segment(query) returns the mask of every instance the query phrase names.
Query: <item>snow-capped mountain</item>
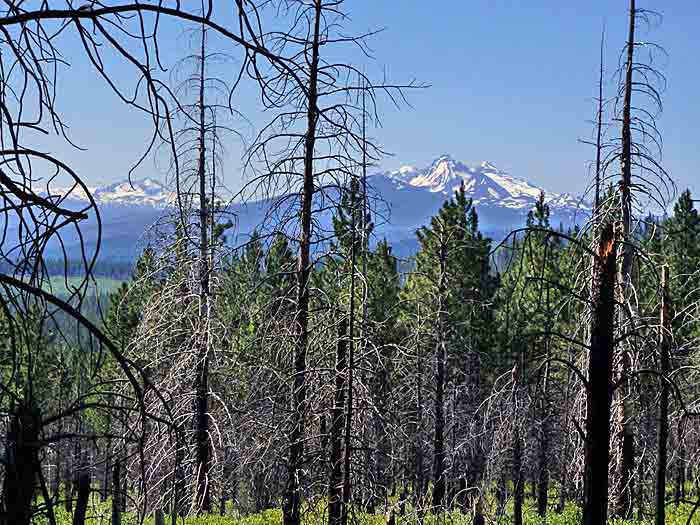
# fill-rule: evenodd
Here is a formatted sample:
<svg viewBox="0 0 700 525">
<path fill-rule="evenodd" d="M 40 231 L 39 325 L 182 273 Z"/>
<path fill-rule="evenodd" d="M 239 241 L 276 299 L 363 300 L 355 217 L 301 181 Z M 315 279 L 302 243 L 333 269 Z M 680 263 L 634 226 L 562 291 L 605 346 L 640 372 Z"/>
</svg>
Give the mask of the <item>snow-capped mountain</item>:
<svg viewBox="0 0 700 525">
<path fill-rule="evenodd" d="M 541 192 L 545 191 L 545 198 L 553 210 L 567 208 L 585 210 L 590 208 L 567 193 L 557 194 L 549 192 L 525 180 L 512 177 L 489 162 L 483 161 L 477 166 L 470 166 L 455 160 L 450 155 L 442 155 L 433 161 L 429 167 L 419 170 L 412 166 L 404 166 L 395 171 L 382 174 L 396 183 L 399 189 L 409 186 L 424 189 L 432 193 L 440 193 L 448 198 L 463 184 L 465 191 L 477 206 L 495 206 L 517 210 L 530 211 Z"/>
<path fill-rule="evenodd" d="M 369 187 L 381 198 L 373 201 L 375 230 L 373 235 L 378 239 L 385 238 L 394 245 L 394 253 L 403 256 L 414 254 L 417 247 L 415 231 L 430 221 L 445 201 L 463 184 L 468 197 L 472 198 L 479 216 L 480 230 L 495 239 L 499 239 L 514 228 L 521 227 L 543 189 L 532 183 L 510 175 L 485 161 L 472 166 L 455 160 L 448 155 L 443 155 L 421 170 L 408 164 L 394 171 L 376 173 L 369 178 Z M 174 203 L 174 195 L 155 179 L 145 179 L 88 188 L 99 206 L 102 225 L 101 252 L 109 257 L 120 256 L 132 258 L 145 231 L 167 211 L 168 205 Z M 590 206 L 567 194 L 558 194 L 545 191 L 545 197 L 551 212 L 550 219 L 552 226 L 571 225 L 585 221 L 590 214 Z M 233 204 L 228 210 L 236 216 L 237 234 L 242 239 L 270 218 L 273 200 L 262 200 L 245 204 Z M 64 195 L 66 205 L 84 206 L 87 195 L 78 191 L 52 189 L 51 196 Z M 332 205 L 328 208 L 327 203 L 321 206 L 325 210 L 315 221 L 321 229 L 331 230 Z M 96 219 L 92 216 L 83 226 L 87 238 L 96 238 Z M 330 198 L 331 202 L 338 202 L 337 195 Z M 267 227 L 277 227 L 267 221 Z"/>
<path fill-rule="evenodd" d="M 405 165 L 396 170 L 378 173 L 370 178 L 370 185 L 381 197 L 386 206 L 378 214 L 381 219 L 376 235 L 384 236 L 398 247 L 394 251 L 406 256 L 416 251 L 417 245 L 415 231 L 429 222 L 443 204 L 463 184 L 466 195 L 473 200 L 479 217 L 480 230 L 495 239 L 501 239 L 506 233 L 524 225 L 528 212 L 533 209 L 540 193 L 544 192 L 546 201 L 550 208 L 550 221 L 553 227 L 581 224 L 590 216 L 591 206 L 567 193 L 559 194 L 547 191 L 535 184 L 513 176 L 485 161 L 475 165 L 470 165 L 457 161 L 449 155 L 441 155 L 425 168 L 420 169 L 410 165 Z"/>
<path fill-rule="evenodd" d="M 88 187 L 88 190 L 98 205 L 147 206 L 161 208 L 174 202 L 174 194 L 166 189 L 160 181 L 150 178 L 119 182 L 104 186 Z M 87 201 L 87 196 L 84 190 L 78 186 L 74 188 L 51 188 L 51 196 L 65 196 L 67 201 Z"/>
</svg>

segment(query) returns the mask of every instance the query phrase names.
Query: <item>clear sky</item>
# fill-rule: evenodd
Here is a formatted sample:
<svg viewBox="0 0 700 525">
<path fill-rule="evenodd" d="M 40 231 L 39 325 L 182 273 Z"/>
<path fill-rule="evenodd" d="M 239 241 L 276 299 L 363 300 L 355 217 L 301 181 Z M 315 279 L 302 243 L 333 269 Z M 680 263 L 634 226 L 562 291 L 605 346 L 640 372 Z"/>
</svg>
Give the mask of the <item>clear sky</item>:
<svg viewBox="0 0 700 525">
<path fill-rule="evenodd" d="M 431 88 L 408 94 L 412 107 L 397 111 L 388 106 L 383 113 L 383 126 L 372 133 L 394 156 L 384 161 L 382 168 L 393 169 L 404 163 L 424 167 L 435 157 L 446 152 L 468 164 L 486 161 L 554 191 L 582 192 L 588 180 L 587 163 L 593 156 L 592 149 L 578 141 L 591 137 L 601 28 L 606 26 L 606 92 L 613 95 L 612 74 L 625 39 L 627 4 L 625 0 L 564 1 L 560 0 L 352 0 L 345 3 L 351 17 L 350 28 L 360 31 L 380 27 L 386 30 L 371 41 L 377 61 L 366 66 L 368 72 L 381 75 L 385 71 L 392 80 L 405 81 L 414 78 L 432 84 Z M 700 122 L 700 68 L 697 61 L 700 54 L 700 0 L 639 1 L 639 6 L 662 12 L 662 22 L 640 32 L 640 39 L 660 43 L 669 55 L 658 63 L 669 82 L 664 97 L 664 112 L 659 121 L 664 137 L 663 164 L 681 188 L 689 186 L 700 194 L 700 154 L 698 126 Z M 148 129 L 143 117 L 125 109 L 90 72 L 90 65 L 74 57 L 71 72 L 62 89 L 63 105 L 75 139 L 89 151 L 78 153 L 48 140 L 47 147 L 73 163 L 91 184 L 124 180 L 129 165 L 138 157 Z M 232 143 L 225 182 L 232 188 L 240 186 L 238 146 Z M 240 94 L 241 109 L 255 125 L 260 120 L 251 91 Z M 150 159 L 136 176 L 160 176 Z M 174 56 L 182 43 L 173 37 L 164 55 Z M 128 81 L 127 68 L 115 64 L 115 73 Z"/>
</svg>

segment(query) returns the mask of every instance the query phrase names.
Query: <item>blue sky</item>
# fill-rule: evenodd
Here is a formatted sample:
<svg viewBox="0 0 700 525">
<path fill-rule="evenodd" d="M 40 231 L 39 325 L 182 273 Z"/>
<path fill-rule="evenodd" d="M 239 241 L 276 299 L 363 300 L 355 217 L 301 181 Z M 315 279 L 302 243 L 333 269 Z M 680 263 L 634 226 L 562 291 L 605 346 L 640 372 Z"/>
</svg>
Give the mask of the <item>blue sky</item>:
<svg viewBox="0 0 700 525">
<path fill-rule="evenodd" d="M 588 182 L 587 162 L 594 156 L 591 148 L 578 142 L 591 136 L 597 76 L 600 32 L 606 26 L 606 90 L 611 96 L 615 89 L 611 78 L 626 34 L 626 0 L 590 0 L 585 2 L 500 0 L 353 0 L 346 3 L 351 15 L 350 28 L 359 31 L 381 27 L 386 29 L 370 42 L 377 60 L 365 66 L 368 72 L 404 82 L 413 78 L 430 83 L 432 87 L 408 94 L 412 107 L 397 111 L 388 106 L 382 113 L 383 126 L 372 133 L 393 155 L 381 167 L 391 169 L 407 163 L 422 167 L 444 152 L 470 164 L 483 160 L 554 191 L 582 192 Z M 700 47 L 700 3 L 696 0 L 640 1 L 640 7 L 661 10 L 664 20 L 640 32 L 640 39 L 657 42 L 667 50 L 669 57 L 658 64 L 668 79 L 663 114 L 658 122 L 664 137 L 663 164 L 681 188 L 689 186 L 700 194 L 698 127 L 700 120 L 700 68 L 696 65 Z M 148 136 L 148 124 L 140 115 L 123 107 L 79 58 L 75 58 L 61 91 L 63 107 L 74 138 L 89 151 L 76 152 L 49 139 L 45 146 L 76 166 L 91 184 L 122 180 Z M 232 141 L 225 180 L 230 188 L 240 187 L 239 147 Z M 255 124 L 261 120 L 254 107 L 254 93 L 249 89 L 240 94 L 241 109 Z M 175 57 L 182 43 L 173 30 L 164 55 Z M 150 158 L 136 176 L 160 176 Z M 129 73 L 125 66 L 114 64 L 116 76 L 128 83 Z"/>
</svg>

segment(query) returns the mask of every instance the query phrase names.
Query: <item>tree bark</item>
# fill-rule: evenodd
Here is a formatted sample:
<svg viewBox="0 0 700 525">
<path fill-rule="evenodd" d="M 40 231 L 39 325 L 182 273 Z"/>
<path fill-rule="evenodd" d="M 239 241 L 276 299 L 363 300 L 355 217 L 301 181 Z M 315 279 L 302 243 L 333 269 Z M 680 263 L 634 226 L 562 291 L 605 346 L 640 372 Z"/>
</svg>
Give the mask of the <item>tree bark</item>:
<svg viewBox="0 0 700 525">
<path fill-rule="evenodd" d="M 292 427 L 289 437 L 290 444 L 287 466 L 287 478 L 283 508 L 284 525 L 301 525 L 301 505 L 300 484 L 301 469 L 303 462 L 307 388 L 306 379 L 309 309 L 309 298 L 310 252 L 312 229 L 312 205 L 314 193 L 314 160 L 317 122 L 319 117 L 318 102 L 318 75 L 322 5 L 320 0 L 314 0 L 314 25 L 312 41 L 307 101 L 307 129 L 305 134 L 303 183 L 300 222 L 301 230 L 296 278 L 297 293 L 295 323 L 294 378 L 293 389 Z"/>
<path fill-rule="evenodd" d="M 610 450 L 610 421 L 612 393 L 615 297 L 616 249 L 612 224 L 607 224 L 602 229 L 599 235 L 597 254 L 594 260 L 591 293 L 592 310 L 591 315 L 589 360 L 588 371 L 586 432 L 583 525 L 599 525 L 607 523 L 608 491 L 609 478 L 608 473 Z"/>
<path fill-rule="evenodd" d="M 357 256 L 356 237 L 357 226 L 355 205 L 356 199 L 354 194 L 355 186 L 351 182 L 353 195 L 351 199 L 352 204 L 351 215 L 350 292 L 349 311 L 349 317 L 347 330 L 348 334 L 347 382 L 347 392 L 345 408 L 345 425 L 343 471 L 343 504 L 341 510 L 341 525 L 348 525 L 348 513 L 351 496 L 351 460 L 353 447 L 351 441 L 354 395 L 354 362 L 355 340 L 354 334 L 355 318 L 355 302 L 356 276 L 355 269 Z M 369 460 L 365 464 L 369 466 Z"/>
<path fill-rule="evenodd" d="M 174 525 L 178 517 L 184 517 L 186 513 L 185 481 L 184 477 L 183 466 L 185 457 L 185 453 L 183 439 L 183 432 L 182 428 L 178 427 L 175 429 L 176 437 L 175 464 L 173 470 L 173 483 L 172 520 Z"/>
<path fill-rule="evenodd" d="M 547 363 L 542 391 L 540 422 L 541 426 L 540 431 L 540 442 L 538 464 L 537 495 L 537 512 L 540 517 L 545 518 L 547 514 L 549 482 L 549 466 L 548 462 L 549 456 L 549 401 L 548 397 L 549 371 L 549 366 Z M 549 352 L 547 352 L 547 358 L 549 358 Z"/>
<path fill-rule="evenodd" d="M 620 279 L 623 304 L 632 310 L 632 277 L 634 258 L 634 248 L 631 237 L 632 223 L 632 124 L 631 120 L 633 83 L 636 10 L 635 0 L 630 0 L 628 35 L 626 49 L 625 79 L 623 89 L 623 107 L 620 162 L 621 172 L 620 189 L 622 221 L 622 233 Z M 617 417 L 619 429 L 618 457 L 617 496 L 615 504 L 615 515 L 624 518 L 630 514 L 633 491 L 634 447 L 634 430 L 630 421 L 630 406 L 625 402 L 627 388 L 626 381 L 622 380 L 617 390 L 618 401 L 617 406 Z M 623 350 L 620 362 L 620 375 L 624 374 L 630 365 L 628 353 Z M 624 308 L 619 315 L 625 316 Z"/>
<path fill-rule="evenodd" d="M 116 457 L 112 470 L 112 489 L 111 518 L 111 525 L 121 525 L 121 463 L 118 457 Z"/>
<path fill-rule="evenodd" d="M 20 399 L 17 403 L 9 425 L 6 439 L 7 447 L 5 473 L 3 488 L 3 496 L 5 515 L 0 517 L 1 525 L 30 525 L 32 514 L 32 505 L 35 489 L 35 479 L 39 472 L 38 445 L 40 426 L 40 413 L 24 400 Z"/>
<path fill-rule="evenodd" d="M 85 525 L 86 516 L 90 490 L 90 474 L 87 470 L 83 470 L 78 476 L 77 485 L 78 486 L 77 493 L 76 507 L 72 523 L 75 525 Z"/>
<path fill-rule="evenodd" d="M 524 492 L 525 487 L 524 476 L 522 465 L 522 444 L 519 429 L 516 422 L 516 429 L 513 438 L 513 481 L 514 485 L 513 522 L 514 525 L 523 525 L 523 514 Z"/>
<path fill-rule="evenodd" d="M 661 394 L 660 392 L 657 432 L 657 458 L 655 502 L 656 510 L 655 525 L 665 525 L 665 504 L 666 482 L 667 454 L 669 389 L 668 376 L 670 371 L 669 354 L 669 341 L 668 336 L 670 328 L 668 286 L 668 266 L 662 267 L 661 282 L 662 293 L 661 297 L 660 330 L 659 340 L 660 352 Z"/>
<path fill-rule="evenodd" d="M 209 241 L 208 237 L 209 215 L 207 202 L 206 163 L 205 83 L 206 31 L 203 27 L 200 46 L 199 98 L 199 154 L 198 165 L 199 199 L 199 227 L 200 233 L 199 260 L 199 329 L 197 365 L 195 410 L 197 491 L 196 495 L 197 511 L 209 513 L 211 509 L 211 501 L 209 485 L 210 455 L 208 402 L 209 392 L 208 380 L 209 362 L 209 264 Z"/>
<path fill-rule="evenodd" d="M 343 497 L 342 488 L 343 484 L 342 465 L 342 442 L 343 419 L 345 400 L 346 353 L 347 341 L 347 322 L 342 318 L 338 331 L 338 340 L 336 348 L 335 381 L 334 403 L 331 412 L 331 420 L 330 443 L 331 447 L 330 464 L 331 468 L 328 489 L 328 521 L 329 525 L 338 525 L 342 522 L 343 510 Z"/>
<path fill-rule="evenodd" d="M 433 443 L 434 447 L 433 470 L 433 494 L 432 505 L 436 513 L 442 512 L 446 488 L 445 477 L 445 454 L 444 431 L 445 424 L 444 411 L 444 392 L 446 380 L 446 362 L 447 356 L 445 336 L 446 322 L 445 318 L 444 303 L 446 280 L 447 251 L 445 243 L 441 239 L 439 255 L 438 309 L 438 324 L 437 329 L 438 341 L 436 347 L 435 359 L 436 359 L 434 412 L 435 416 L 434 436 Z"/>
<path fill-rule="evenodd" d="M 686 463 L 684 437 L 684 419 L 678 422 L 677 431 L 677 439 L 679 451 L 677 464 L 675 493 L 674 497 L 676 506 L 678 506 L 685 497 L 686 468 L 685 467 Z"/>
</svg>

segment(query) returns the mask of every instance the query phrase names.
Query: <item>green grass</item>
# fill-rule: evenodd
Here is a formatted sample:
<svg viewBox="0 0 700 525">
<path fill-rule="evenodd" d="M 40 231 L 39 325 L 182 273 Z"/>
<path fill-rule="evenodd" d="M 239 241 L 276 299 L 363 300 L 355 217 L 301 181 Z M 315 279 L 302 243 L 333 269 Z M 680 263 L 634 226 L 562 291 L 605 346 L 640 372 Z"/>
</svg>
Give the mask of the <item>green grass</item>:
<svg viewBox="0 0 700 525">
<path fill-rule="evenodd" d="M 222 516 L 214 514 L 176 519 L 178 525 L 279 525 L 283 522 L 281 509 L 270 509 L 257 514 L 245 516 L 232 515 Z M 536 513 L 533 501 L 527 500 L 524 510 L 524 525 L 579 525 L 581 521 L 581 510 L 573 503 L 568 503 L 562 513 L 549 512 L 546 521 L 542 521 Z M 423 525 L 472 525 L 472 514 L 453 511 L 438 516 L 432 515 L 424 515 Z M 101 502 L 94 496 L 89 507 L 87 524 L 92 525 L 110 525 L 111 509 L 111 502 Z M 309 502 L 304 506 L 302 525 L 319 525 L 326 523 L 325 502 L 322 498 L 313 503 Z M 666 525 L 685 525 L 694 505 L 688 504 L 674 505 L 667 505 Z M 368 515 L 353 508 L 350 521 L 351 525 L 386 525 L 384 514 Z M 405 516 L 396 516 L 396 525 L 417 525 L 421 523 L 416 514 L 408 511 Z M 73 519 L 62 507 L 56 510 L 57 525 L 71 525 Z M 487 520 L 487 523 L 495 523 L 499 525 L 511 525 L 512 504 L 506 509 L 506 515 L 497 521 Z M 122 525 L 136 525 L 140 523 L 135 513 L 125 513 L 122 517 Z M 625 525 L 640 524 L 636 520 L 610 520 L 609 525 Z M 154 518 L 151 514 L 143 521 L 147 525 L 154 525 Z M 700 524 L 700 515 L 695 514 L 692 524 Z M 46 525 L 48 520 L 35 520 L 35 525 Z M 165 515 L 164 524 L 171 525 L 171 519 L 169 515 Z M 640 523 L 644 525 L 654 523 L 651 519 Z"/>
</svg>

